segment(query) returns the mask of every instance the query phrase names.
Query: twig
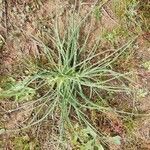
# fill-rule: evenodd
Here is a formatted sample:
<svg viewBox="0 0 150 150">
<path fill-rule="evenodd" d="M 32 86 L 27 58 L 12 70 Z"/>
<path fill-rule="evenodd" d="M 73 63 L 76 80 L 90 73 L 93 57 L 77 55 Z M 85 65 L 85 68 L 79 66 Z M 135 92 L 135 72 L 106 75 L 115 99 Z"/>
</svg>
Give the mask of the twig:
<svg viewBox="0 0 150 150">
<path fill-rule="evenodd" d="M 8 33 L 8 1 L 6 0 L 4 0 L 4 16 L 5 20 L 4 18 L 5 22 L 6 33 L 6 37 L 7 37 Z"/>
<path fill-rule="evenodd" d="M 108 16 L 112 21 L 118 25 L 120 24 L 109 14 L 108 10 L 103 7 L 102 8 L 102 9 Z"/>
</svg>

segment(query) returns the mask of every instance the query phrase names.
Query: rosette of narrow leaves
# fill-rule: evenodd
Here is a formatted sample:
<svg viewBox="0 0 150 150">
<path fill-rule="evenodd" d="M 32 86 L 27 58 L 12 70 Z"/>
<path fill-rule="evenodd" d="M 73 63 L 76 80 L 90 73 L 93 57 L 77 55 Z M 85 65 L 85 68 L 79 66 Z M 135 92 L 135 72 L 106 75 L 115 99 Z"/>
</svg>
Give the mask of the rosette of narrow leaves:
<svg viewBox="0 0 150 150">
<path fill-rule="evenodd" d="M 82 124 L 88 126 L 94 130 L 95 129 L 91 124 L 86 112 L 87 109 L 92 110 L 96 110 L 101 112 L 110 111 L 113 109 L 109 107 L 104 107 L 99 105 L 94 102 L 94 97 L 99 100 L 102 100 L 101 92 L 130 92 L 130 90 L 124 81 L 129 81 L 125 74 L 119 73 L 112 69 L 111 65 L 132 43 L 136 39 L 133 39 L 121 47 L 115 50 L 107 50 L 110 52 L 105 56 L 106 51 L 101 51 L 97 53 L 97 50 L 100 49 L 99 40 L 94 44 L 91 49 L 87 48 L 90 32 L 82 39 L 82 45 L 80 42 L 81 27 L 85 20 L 79 21 L 75 15 L 72 15 L 69 19 L 66 31 L 60 37 L 58 22 L 55 23 L 53 30 L 53 36 L 51 36 L 51 48 L 43 42 L 37 38 L 33 37 L 32 38 L 36 43 L 43 51 L 43 55 L 47 61 L 46 67 L 39 66 L 37 72 L 27 77 L 29 79 L 22 80 L 21 87 L 18 88 L 18 84 L 2 94 L 3 95 L 15 96 L 19 93 L 25 92 L 30 93 L 35 93 L 37 99 L 34 98 L 31 104 L 34 104 L 35 115 L 33 117 L 30 121 L 28 127 L 36 124 L 44 120 L 49 116 L 53 117 L 56 114 L 60 114 L 61 125 L 60 128 L 61 133 L 64 134 L 65 128 L 68 127 L 74 127 L 71 120 L 72 116 Z"/>
</svg>

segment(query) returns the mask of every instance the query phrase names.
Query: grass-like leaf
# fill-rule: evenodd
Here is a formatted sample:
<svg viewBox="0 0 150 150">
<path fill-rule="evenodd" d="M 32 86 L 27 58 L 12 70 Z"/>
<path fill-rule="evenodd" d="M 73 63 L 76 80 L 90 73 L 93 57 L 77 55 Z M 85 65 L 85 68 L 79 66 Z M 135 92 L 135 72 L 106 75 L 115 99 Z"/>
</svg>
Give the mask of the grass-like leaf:
<svg viewBox="0 0 150 150">
<path fill-rule="evenodd" d="M 104 91 L 107 92 L 130 92 L 130 90 L 123 80 L 128 80 L 127 74 L 122 74 L 115 71 L 110 67 L 113 62 L 132 44 L 135 38 L 125 44 L 121 47 L 113 51 L 103 51 L 96 53 L 97 48 L 100 49 L 99 41 L 96 42 L 90 51 L 87 47 L 88 39 L 89 39 L 90 31 L 86 35 L 83 44 L 80 43 L 80 37 L 81 27 L 85 20 L 80 21 L 75 13 L 69 17 L 67 26 L 66 31 L 62 37 L 59 33 L 58 21 L 56 21 L 54 27 L 53 31 L 54 35 L 50 39 L 51 48 L 45 44 L 40 40 L 36 37 L 31 37 L 43 51 L 43 55 L 47 61 L 44 67 L 38 66 L 38 71 L 32 74 L 9 89 L 8 89 L 0 94 L 0 97 L 13 97 L 18 95 L 24 93 L 24 95 L 28 94 L 32 94 L 36 95 L 33 100 L 35 105 L 34 109 L 36 113 L 30 121 L 28 126 L 24 127 L 26 128 L 41 122 L 49 116 L 53 117 L 56 113 L 60 114 L 60 118 L 61 122 L 60 131 L 63 136 L 66 127 L 73 127 L 71 119 L 71 115 L 74 115 L 75 117 L 80 123 L 85 125 L 97 132 L 91 123 L 86 113 L 86 109 L 92 110 L 96 110 L 102 112 L 113 110 L 110 108 L 101 106 L 94 102 L 94 96 L 98 99 L 102 99 L 100 93 Z M 109 55 L 102 55 L 109 52 Z M 84 55 L 86 58 L 82 59 Z M 94 63 L 91 62 L 95 59 Z M 36 101 L 34 99 L 37 97 Z"/>
</svg>

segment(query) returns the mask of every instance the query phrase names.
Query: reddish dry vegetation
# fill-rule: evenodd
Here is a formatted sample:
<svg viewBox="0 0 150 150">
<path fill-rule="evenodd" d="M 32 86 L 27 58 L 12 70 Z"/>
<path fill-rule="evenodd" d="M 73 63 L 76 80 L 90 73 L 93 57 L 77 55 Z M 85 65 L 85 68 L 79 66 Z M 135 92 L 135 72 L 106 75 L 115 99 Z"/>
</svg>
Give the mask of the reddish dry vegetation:
<svg viewBox="0 0 150 150">
<path fill-rule="evenodd" d="M 69 1 L 51 0 L 38 1 L 32 0 L 13 0 L 11 1 L 5 0 L 0 5 L 2 11 L 0 29 L 0 80 L 5 76 L 9 76 L 16 71 L 15 67 L 20 63 L 21 54 L 22 52 L 34 57 L 40 53 L 38 47 L 35 42 L 31 39 L 31 35 L 41 37 L 46 42 L 47 33 L 49 28 L 54 21 L 56 10 L 59 10 L 60 20 L 59 19 L 62 35 L 65 28 L 64 24 L 66 11 L 69 11 L 74 4 L 74 0 Z M 127 22 L 121 22 L 119 17 L 115 13 L 113 9 L 114 1 L 110 0 L 101 8 L 99 19 L 97 20 L 94 15 L 89 19 L 92 24 L 92 33 L 88 44 L 89 48 L 94 42 L 95 37 L 101 36 L 105 35 L 103 31 L 108 31 L 105 33 L 110 33 L 117 28 L 119 28 L 128 34 L 127 36 L 122 33 L 113 35 L 112 41 L 111 41 L 105 37 L 102 41 L 102 49 L 106 49 L 113 48 L 120 45 L 128 40 L 128 36 L 134 33 L 139 35 L 128 57 L 123 57 L 117 60 L 116 64 L 116 69 L 122 71 L 134 71 L 134 79 L 136 83 L 134 88 L 143 90 L 141 94 L 139 90 L 138 91 L 134 98 L 134 103 L 132 107 L 130 99 L 124 95 L 117 95 L 110 103 L 112 107 L 116 106 L 127 110 L 133 107 L 139 111 L 146 114 L 150 113 L 150 70 L 144 67 L 143 63 L 150 61 L 149 36 L 150 37 L 147 26 L 149 17 L 148 14 L 148 1 L 141 1 L 137 10 L 138 15 L 143 17 L 141 20 L 143 28 L 139 29 L 132 21 L 129 25 Z M 129 123 L 124 124 L 125 120 L 119 117 L 119 116 L 107 113 L 106 116 L 99 114 L 97 112 L 89 113 L 89 116 L 94 124 L 100 129 L 109 134 L 120 135 L 123 139 L 121 147 L 111 145 L 109 149 L 120 150 L 124 149 L 127 150 L 150 150 L 150 117 L 146 117 L 132 118 L 132 124 L 134 124 L 131 131 L 127 132 Z M 57 121 L 53 123 L 49 120 L 47 120 L 40 125 L 25 131 L 14 134 L 8 134 L 0 136 L 0 149 L 8 149 L 16 150 L 15 143 L 15 136 L 24 137 L 24 141 L 29 143 L 29 149 L 43 149 L 48 150 L 57 148 L 57 141 L 54 136 L 53 138 L 51 133 L 55 134 L 57 139 L 59 121 L 55 115 Z M 20 126 L 32 115 L 32 111 L 28 111 L 28 107 L 22 110 L 11 113 L 4 113 L 8 110 L 15 108 L 16 104 L 10 100 L 0 100 L 0 128 L 14 129 L 16 127 Z M 80 10 L 81 16 L 85 16 L 89 11 L 94 0 L 85 0 Z M 88 31 L 89 23 L 88 21 L 85 27 L 83 33 Z M 125 30 L 123 24 L 127 24 L 127 28 Z M 67 149 L 73 149 L 69 144 Z M 50 139 L 55 140 L 52 143 Z M 115 37 L 116 41 L 113 41 Z"/>
</svg>

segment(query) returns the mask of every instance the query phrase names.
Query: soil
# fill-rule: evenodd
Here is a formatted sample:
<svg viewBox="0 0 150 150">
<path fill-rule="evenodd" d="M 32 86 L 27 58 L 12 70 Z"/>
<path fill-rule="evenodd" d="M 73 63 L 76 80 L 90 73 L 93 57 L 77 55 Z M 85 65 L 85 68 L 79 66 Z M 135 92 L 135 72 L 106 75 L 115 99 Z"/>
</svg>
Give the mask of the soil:
<svg viewBox="0 0 150 150">
<path fill-rule="evenodd" d="M 40 53 L 38 47 L 32 39 L 31 36 L 40 37 L 47 42 L 46 35 L 51 27 L 55 17 L 56 11 L 60 17 L 60 33 L 63 34 L 65 27 L 65 15 L 71 8 L 75 1 L 51 0 L 38 1 L 32 0 L 20 0 L 22 1 L 14 0 L 10 1 L 4 0 L 2 4 L 0 0 L 0 8 L 2 8 L 0 30 L 0 80 L 7 76 L 13 75 L 15 68 L 19 64 L 22 57 L 22 53 L 32 56 L 36 56 Z M 150 35 L 147 31 L 143 31 L 138 37 L 134 46 L 134 52 L 126 64 L 123 60 L 119 60 L 119 67 L 120 71 L 129 69 L 129 70 L 134 72 L 134 80 L 136 81 L 136 85 L 134 88 L 138 91 L 135 95 L 134 99 L 134 109 L 146 114 L 150 113 L 150 70 L 144 67 L 143 63 L 150 61 L 150 47 L 149 41 Z M 8 134 L 0 135 L 0 149 L 7 150 L 16 150 L 14 137 L 25 137 L 25 141 L 31 144 L 28 149 L 54 150 L 59 149 L 57 145 L 58 143 L 58 123 L 59 121 L 56 115 L 55 124 L 56 127 L 53 127 L 53 121 L 46 121 L 42 124 L 36 126 L 28 131 L 19 132 Z M 112 114 L 107 114 L 107 117 L 113 118 L 111 122 L 100 122 L 99 125 L 106 126 L 103 130 L 108 133 L 112 133 L 118 134 L 122 137 L 123 141 L 121 146 L 112 145 L 108 148 L 111 150 L 138 150 L 136 149 L 145 150 L 150 150 L 150 117 L 140 117 L 135 119 L 136 126 L 134 129 L 134 136 L 128 140 L 129 135 L 126 132 L 123 126 L 123 121 L 118 120 L 119 117 L 115 118 Z M 85 27 L 83 33 L 86 33 L 89 29 L 90 21 L 92 25 L 90 40 L 88 47 L 90 48 L 98 36 L 103 36 L 104 31 L 110 32 L 120 26 L 120 21 L 111 7 L 113 3 L 109 0 L 101 9 L 101 15 L 99 21 L 94 17 L 90 18 Z M 18 105 L 23 105 L 7 99 L 0 100 L 0 131 L 1 133 L 1 128 L 12 129 L 20 127 L 24 124 L 24 122 L 30 118 L 32 114 L 32 108 L 29 112 L 27 107 L 18 111 L 10 112 L 8 111 L 14 109 Z M 90 10 L 92 4 L 96 1 L 92 0 L 84 0 L 81 9 L 81 17 L 86 15 Z M 102 49 L 113 49 L 112 43 L 107 40 L 102 40 Z M 118 47 L 127 39 L 121 36 L 116 42 Z M 123 104 L 119 102 L 124 100 L 123 96 L 119 96 L 115 102 L 120 108 L 119 104 L 123 106 Z M 68 144 L 67 149 L 68 150 L 72 149 L 71 145 Z M 128 31 L 131 32 L 132 27 L 131 26 Z M 99 119 L 97 114 L 97 121 Z"/>
</svg>

